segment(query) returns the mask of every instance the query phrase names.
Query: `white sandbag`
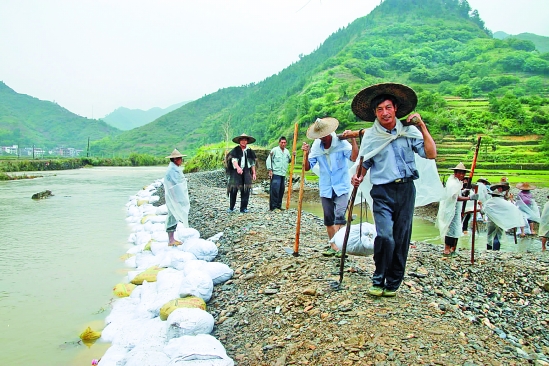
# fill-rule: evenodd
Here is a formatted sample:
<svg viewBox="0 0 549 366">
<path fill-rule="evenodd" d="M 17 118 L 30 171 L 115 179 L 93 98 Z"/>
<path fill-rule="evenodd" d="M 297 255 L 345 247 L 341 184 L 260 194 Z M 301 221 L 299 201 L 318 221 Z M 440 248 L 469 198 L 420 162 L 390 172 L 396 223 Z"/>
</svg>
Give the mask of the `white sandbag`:
<svg viewBox="0 0 549 366">
<path fill-rule="evenodd" d="M 150 221 L 154 223 L 160 223 L 164 224 L 167 219 L 167 215 L 160 215 L 156 214 L 152 216 L 150 216 Z"/>
<path fill-rule="evenodd" d="M 156 212 L 156 207 L 150 204 L 145 204 L 139 207 L 140 211 L 142 214 L 143 215 L 155 214 Z"/>
<path fill-rule="evenodd" d="M 156 317 L 144 322 L 144 327 L 146 327 L 146 330 L 143 335 L 135 349 L 138 349 L 144 351 L 162 351 L 168 342 L 167 333 L 168 324 L 164 321 L 163 321 L 158 317 Z"/>
<path fill-rule="evenodd" d="M 169 248 L 168 246 L 168 242 L 166 241 L 162 242 L 154 241 L 154 239 L 151 243 L 151 251 L 154 255 L 158 256 L 161 253 L 165 251 Z"/>
<path fill-rule="evenodd" d="M 172 359 L 177 358 L 182 361 L 203 360 L 230 359 L 227 355 L 224 347 L 216 338 L 208 334 L 199 334 L 195 336 L 189 336 L 185 335 L 178 338 L 172 338 L 164 348 L 164 352 Z"/>
<path fill-rule="evenodd" d="M 159 201 L 160 199 L 160 197 L 159 196 L 151 195 L 148 200 L 149 200 L 149 203 L 153 204 Z"/>
<path fill-rule="evenodd" d="M 168 265 L 168 266 L 178 270 L 184 270 L 184 267 L 185 263 L 193 260 L 197 260 L 196 256 L 190 252 L 186 252 L 177 250 L 172 250 L 174 251 L 169 251 L 165 258 L 166 258 L 170 257 L 171 261 Z"/>
<path fill-rule="evenodd" d="M 136 238 L 136 234 L 135 233 L 131 233 L 128 238 L 128 242 L 131 243 L 135 243 Z"/>
<path fill-rule="evenodd" d="M 152 350 L 146 351 L 135 348 L 128 353 L 124 359 L 121 364 L 128 366 L 167 366 L 171 360 L 164 352 L 156 351 Z"/>
<path fill-rule="evenodd" d="M 141 269 L 145 269 L 155 265 L 159 264 L 161 260 L 162 259 L 157 256 L 155 256 L 152 252 L 148 251 L 144 251 L 136 254 L 135 259 L 136 257 L 136 262 L 137 268 Z"/>
<path fill-rule="evenodd" d="M 207 239 L 209 241 L 216 242 L 223 236 L 223 232 L 220 232 L 211 237 Z"/>
<path fill-rule="evenodd" d="M 179 357 L 170 360 L 167 366 L 234 366 L 234 362 L 231 358 L 223 359 L 217 359 L 199 360 L 195 360 L 187 361 Z"/>
<path fill-rule="evenodd" d="M 166 205 L 164 204 L 165 205 L 158 206 L 156 209 L 155 213 L 158 215 L 166 215 L 168 214 L 168 210 Z"/>
<path fill-rule="evenodd" d="M 158 231 L 151 233 L 151 238 L 159 242 L 166 242 L 166 244 L 169 240 L 168 234 L 166 233 L 165 228 L 162 231 Z"/>
<path fill-rule="evenodd" d="M 192 253 L 200 260 L 210 261 L 214 260 L 218 253 L 218 249 L 215 243 L 210 241 L 198 238 L 192 238 L 185 240 L 181 246 L 181 250 Z"/>
<path fill-rule="evenodd" d="M 202 298 L 207 303 L 211 298 L 213 291 L 213 281 L 208 273 L 204 271 L 199 271 L 195 270 L 187 274 L 182 280 L 179 291 L 179 296 L 183 298 L 187 296 L 194 296 Z"/>
<path fill-rule="evenodd" d="M 125 265 L 132 268 L 137 268 L 136 260 L 136 256 L 131 256 L 125 260 Z"/>
<path fill-rule="evenodd" d="M 139 216 L 140 212 L 137 206 L 129 206 L 127 210 L 127 216 Z"/>
<path fill-rule="evenodd" d="M 109 324 L 118 319 L 134 318 L 133 313 L 136 310 L 140 300 L 135 298 L 127 297 L 123 297 L 125 298 L 120 298 L 113 302 L 111 312 L 106 316 L 105 321 L 106 324 Z M 106 339 L 106 341 L 110 342 L 110 339 Z M 104 335 L 102 332 L 102 340 Z"/>
<path fill-rule="evenodd" d="M 140 232 L 136 232 L 136 237 L 135 244 L 138 245 L 144 244 L 148 243 L 151 239 L 151 234 L 148 232 L 142 231 L 138 231 Z M 138 225 L 142 227 L 144 226 L 142 225 Z"/>
<path fill-rule="evenodd" d="M 346 253 L 351 255 L 364 256 L 374 255 L 374 240 L 376 236 L 376 230 L 374 225 L 366 222 L 365 223 L 359 224 L 351 225 L 346 248 Z M 346 229 L 346 225 L 338 231 L 330 241 L 336 245 L 339 250 L 342 250 Z M 360 231 L 362 225 L 362 234 Z"/>
<path fill-rule="evenodd" d="M 214 323 L 214 319 L 212 315 L 206 311 L 196 308 L 179 308 L 170 313 L 166 322 L 167 326 L 166 334 L 168 340 L 181 337 L 185 335 L 190 336 L 201 334 L 209 334 L 213 331 Z"/>
<path fill-rule="evenodd" d="M 223 263 L 219 262 L 208 262 L 201 260 L 192 261 L 186 262 L 183 269 L 185 274 L 186 275 L 196 270 L 200 271 L 204 271 L 209 274 L 212 279 L 214 285 L 222 283 L 228 280 L 233 276 L 234 272 L 230 267 Z"/>
<path fill-rule="evenodd" d="M 126 253 L 130 254 L 134 254 L 141 253 L 143 250 L 146 244 L 147 243 L 142 243 L 144 244 L 136 245 L 135 245 L 129 248 Z"/>
<path fill-rule="evenodd" d="M 125 358 L 129 351 L 127 348 L 121 346 L 115 345 L 111 345 L 107 350 L 101 358 L 97 366 L 117 366 L 119 361 Z"/>
<path fill-rule="evenodd" d="M 154 223 L 151 221 L 147 221 L 144 225 L 144 231 L 151 233 L 154 232 L 161 232 L 166 230 L 165 224 L 161 223 Z"/>
<path fill-rule="evenodd" d="M 167 269 L 160 271 L 157 276 L 156 287 L 156 292 L 161 292 L 176 289 L 177 291 L 179 290 L 184 278 L 185 278 L 185 274 L 181 271 L 176 270 L 172 268 L 167 268 Z"/>
<path fill-rule="evenodd" d="M 131 223 L 135 223 L 139 222 L 139 217 L 137 216 L 128 216 L 125 220 L 128 224 Z"/>
<path fill-rule="evenodd" d="M 174 235 L 178 240 L 183 242 L 189 239 L 194 238 L 200 238 L 200 233 L 196 229 L 188 227 L 187 228 L 182 225 L 178 224 Z"/>
</svg>

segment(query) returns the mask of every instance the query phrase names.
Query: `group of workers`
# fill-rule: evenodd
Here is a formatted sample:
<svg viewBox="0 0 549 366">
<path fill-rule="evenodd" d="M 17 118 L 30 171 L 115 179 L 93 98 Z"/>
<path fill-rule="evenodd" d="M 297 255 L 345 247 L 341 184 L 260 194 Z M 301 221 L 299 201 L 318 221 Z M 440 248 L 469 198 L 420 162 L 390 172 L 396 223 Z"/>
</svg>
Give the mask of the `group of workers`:
<svg viewBox="0 0 549 366">
<path fill-rule="evenodd" d="M 417 184 L 424 177 L 439 177 L 434 159 L 437 155 L 436 145 L 420 115 L 413 112 L 417 104 L 417 95 L 410 87 L 401 84 L 383 83 L 365 88 L 356 95 L 351 106 L 353 113 L 360 119 L 374 122 L 371 127 L 361 130 L 359 134 L 346 130 L 340 135 L 336 135 L 339 121 L 332 117 L 318 118 L 307 130 L 306 136 L 314 142 L 310 145 L 304 142 L 301 148 L 304 153 L 303 170 L 313 170 L 319 177 L 319 191 L 328 238 L 332 239 L 341 227 L 347 224 L 345 215 L 349 202 L 349 195 L 352 189 L 359 189 L 366 194 L 373 213 L 376 230 L 373 259 L 375 268 L 368 293 L 373 296 L 394 297 L 403 280 L 411 237 L 414 207 L 440 200 L 439 225 L 445 243 L 444 256 L 454 255 L 458 237 L 462 235 L 461 202 L 472 201 L 483 204 L 484 211 L 497 228 L 507 230 L 508 220 L 499 221 L 499 215 L 492 215 L 494 198 L 501 196 L 500 191 L 485 186 L 476 193 L 468 194 L 462 193 L 462 181 L 467 170 L 461 163 L 453 169 L 454 173 L 443 188 L 439 178 L 426 184 Z M 248 145 L 256 141 L 252 136 L 242 134 L 232 139 L 237 145 L 227 155 L 226 163 L 228 176 L 227 193 L 229 197 L 229 213 L 234 213 L 238 191 L 241 198 L 239 209 L 240 213 L 247 213 L 250 192 L 256 176 L 256 154 Z M 180 168 L 181 154 L 175 149 L 164 181 L 166 192 L 166 202 L 170 217 L 166 224 L 171 245 L 179 245 L 172 235 L 178 220 L 186 226 L 189 207 L 186 181 Z M 287 140 L 281 136 L 277 145 L 267 156 L 266 165 L 271 180 L 269 206 L 271 211 L 280 210 L 286 184 L 286 173 L 293 154 L 286 148 Z M 524 195 L 521 199 L 530 208 L 533 201 L 532 196 Z M 493 229 L 492 244 L 501 238 L 501 232 Z M 323 254 L 335 255 L 339 249 L 333 245 Z M 359 147 L 356 139 L 362 135 Z M 184 209 L 175 208 L 179 203 Z M 173 173 L 178 169 L 180 175 Z M 494 197 L 488 200 L 488 194 Z"/>
</svg>

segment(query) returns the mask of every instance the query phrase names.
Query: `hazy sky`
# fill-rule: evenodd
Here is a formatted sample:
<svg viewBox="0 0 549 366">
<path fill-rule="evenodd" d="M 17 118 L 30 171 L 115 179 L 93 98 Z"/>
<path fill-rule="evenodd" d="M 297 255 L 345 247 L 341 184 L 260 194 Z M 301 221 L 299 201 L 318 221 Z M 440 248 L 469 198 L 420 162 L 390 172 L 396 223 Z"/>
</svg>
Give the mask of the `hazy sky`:
<svg viewBox="0 0 549 366">
<path fill-rule="evenodd" d="M 299 59 L 299 54 L 310 54 L 332 33 L 370 12 L 381 0 L 79 0 L 0 0 L 0 79 L 17 92 L 52 101 L 81 116 L 100 118 L 121 106 L 133 109 L 164 108 L 183 101 L 196 99 L 225 87 L 257 82 L 277 73 Z M 488 29 L 513 34 L 527 32 L 549 36 L 549 0 L 468 0 L 471 7 L 478 10 Z"/>
</svg>

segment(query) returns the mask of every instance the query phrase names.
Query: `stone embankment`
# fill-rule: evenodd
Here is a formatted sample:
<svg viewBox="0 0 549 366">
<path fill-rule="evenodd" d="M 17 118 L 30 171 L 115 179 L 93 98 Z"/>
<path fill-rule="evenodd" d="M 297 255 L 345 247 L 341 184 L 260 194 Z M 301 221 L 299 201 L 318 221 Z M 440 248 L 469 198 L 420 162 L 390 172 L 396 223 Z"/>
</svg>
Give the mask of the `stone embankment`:
<svg viewBox="0 0 549 366">
<path fill-rule="evenodd" d="M 214 334 L 224 345 L 229 355 L 239 365 L 399 365 L 422 364 L 457 365 L 509 365 L 530 364 L 549 365 L 549 256 L 545 253 L 512 253 L 477 251 L 475 265 L 470 264 L 470 250 L 461 250 L 456 258 L 441 258 L 441 247 L 419 242 L 412 243 L 404 282 L 395 298 L 372 298 L 366 293 L 374 266 L 372 257 L 350 257 L 345 261 L 343 282 L 338 289 L 339 259 L 322 256 L 327 237 L 321 219 L 307 213 L 302 214 L 298 258 L 288 254 L 284 248 L 293 248 L 296 235 L 296 210 L 270 212 L 266 198 L 252 195 L 249 214 L 226 213 L 228 202 L 222 172 L 188 174 L 191 209 L 189 224 L 201 232 L 202 237 L 209 237 L 223 230 L 217 261 L 224 262 L 235 270 L 234 278 L 216 288 L 207 309 L 216 319 Z"/>
</svg>

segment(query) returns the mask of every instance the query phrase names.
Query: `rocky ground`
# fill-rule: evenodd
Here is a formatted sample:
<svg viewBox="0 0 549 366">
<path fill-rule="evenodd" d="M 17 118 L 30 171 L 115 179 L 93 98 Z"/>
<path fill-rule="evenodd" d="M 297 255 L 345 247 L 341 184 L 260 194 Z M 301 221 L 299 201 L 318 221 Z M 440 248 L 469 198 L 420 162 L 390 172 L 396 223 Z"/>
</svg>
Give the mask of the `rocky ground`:
<svg viewBox="0 0 549 366">
<path fill-rule="evenodd" d="M 265 197 L 252 196 L 248 214 L 227 213 L 228 202 L 222 172 L 188 174 L 191 209 L 189 224 L 200 231 L 205 238 L 223 231 L 217 260 L 225 263 L 235 270 L 234 278 L 216 288 L 207 309 L 217 319 L 214 334 L 222 342 L 237 365 L 481 365 L 549 364 L 549 256 L 544 253 L 512 253 L 477 251 L 475 264 L 471 266 L 469 250 L 462 250 L 456 258 L 441 258 L 441 247 L 419 242 L 412 243 L 404 282 L 395 298 L 373 298 L 367 294 L 373 269 L 372 257 L 348 257 L 345 263 L 343 281 L 339 287 L 339 260 L 333 257 L 323 257 L 321 253 L 326 247 L 326 233 L 321 219 L 302 212 L 298 257 L 291 255 L 296 237 L 296 209 L 270 213 Z"/>
</svg>

